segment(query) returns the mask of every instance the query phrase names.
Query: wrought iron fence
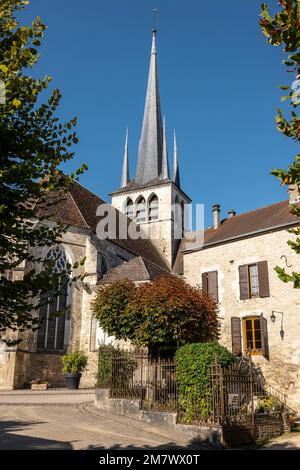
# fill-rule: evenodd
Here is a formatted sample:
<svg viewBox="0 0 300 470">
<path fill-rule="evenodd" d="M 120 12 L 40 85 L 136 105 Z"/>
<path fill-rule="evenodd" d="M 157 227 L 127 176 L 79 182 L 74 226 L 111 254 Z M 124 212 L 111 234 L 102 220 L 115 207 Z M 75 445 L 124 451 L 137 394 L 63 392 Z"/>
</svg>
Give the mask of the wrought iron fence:
<svg viewBox="0 0 300 470">
<path fill-rule="evenodd" d="M 233 429 L 244 429 L 248 432 L 254 429 L 254 415 L 260 413 L 269 413 L 281 411 L 285 408 L 285 397 L 279 393 L 275 394 L 274 389 L 266 384 L 260 371 L 254 367 L 251 358 L 243 357 L 227 369 L 223 369 L 216 361 L 208 371 L 209 377 L 209 385 L 202 394 L 198 392 L 197 386 L 187 397 L 182 391 L 176 380 L 176 366 L 174 362 L 169 360 L 152 360 L 144 354 L 123 354 L 119 353 L 111 355 L 111 368 L 109 374 L 110 393 L 112 398 L 119 398 L 140 399 L 142 410 L 171 411 L 177 412 L 177 420 L 182 423 L 207 425 Z"/>
<path fill-rule="evenodd" d="M 175 364 L 168 360 L 152 360 L 144 355 L 127 355 L 123 356 L 115 356 L 112 360 L 111 387 L 111 398 L 137 398 L 142 400 L 142 409 L 165 410 L 177 410 L 178 400 L 178 396 L 176 378 L 176 371 Z"/>
</svg>

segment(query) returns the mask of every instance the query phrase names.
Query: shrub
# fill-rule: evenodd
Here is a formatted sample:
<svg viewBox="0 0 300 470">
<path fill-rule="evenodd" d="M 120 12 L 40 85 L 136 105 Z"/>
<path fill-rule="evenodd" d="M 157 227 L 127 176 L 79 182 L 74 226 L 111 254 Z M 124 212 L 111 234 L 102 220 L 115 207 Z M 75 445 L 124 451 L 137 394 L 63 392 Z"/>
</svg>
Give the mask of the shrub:
<svg viewBox="0 0 300 470">
<path fill-rule="evenodd" d="M 104 345 L 99 348 L 98 371 L 98 379 L 97 384 L 99 388 L 109 388 L 111 384 L 112 374 L 112 360 L 114 353 L 118 350 L 112 345 Z"/>
<path fill-rule="evenodd" d="M 85 354 L 83 352 L 79 351 L 74 351 L 70 353 L 63 356 L 62 356 L 61 360 L 63 365 L 63 372 L 68 373 L 78 373 L 82 372 L 85 368 L 87 364 L 87 358 Z"/>
<path fill-rule="evenodd" d="M 177 372 L 177 378 L 179 389 L 179 401 L 185 413 L 185 419 L 187 423 L 191 423 L 199 412 L 203 417 L 208 416 L 211 410 L 210 401 L 212 393 L 210 371 L 211 366 L 216 359 L 222 368 L 226 368 L 235 362 L 235 357 L 231 352 L 221 345 L 216 342 L 209 342 L 207 343 L 202 343 L 186 344 L 177 350 L 175 357 Z"/>
</svg>

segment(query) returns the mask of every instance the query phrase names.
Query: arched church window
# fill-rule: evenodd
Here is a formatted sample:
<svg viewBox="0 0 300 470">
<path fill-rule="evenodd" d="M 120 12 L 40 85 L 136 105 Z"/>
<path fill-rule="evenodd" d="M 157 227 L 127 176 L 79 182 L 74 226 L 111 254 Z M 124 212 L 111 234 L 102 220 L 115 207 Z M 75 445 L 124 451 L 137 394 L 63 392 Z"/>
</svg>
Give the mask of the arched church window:
<svg viewBox="0 0 300 470">
<path fill-rule="evenodd" d="M 146 220 L 146 203 L 144 198 L 142 197 L 140 197 L 137 202 L 136 215 L 136 222 L 138 223 L 145 222 Z"/>
<path fill-rule="evenodd" d="M 62 246 L 56 246 L 48 251 L 48 252 L 44 260 L 52 262 L 53 275 L 57 277 L 58 288 L 56 293 L 44 294 L 41 299 L 41 306 L 39 310 L 39 320 L 42 322 L 37 335 L 37 350 L 64 351 L 65 327 L 68 291 L 69 277 L 66 271 L 68 263 L 65 251 Z"/>
<path fill-rule="evenodd" d="M 149 203 L 149 221 L 158 220 L 158 199 L 156 195 L 153 195 L 150 200 Z"/>
<path fill-rule="evenodd" d="M 128 199 L 126 203 L 125 212 L 125 213 L 128 218 L 133 219 L 134 215 L 134 208 L 133 201 L 130 199 Z"/>
<path fill-rule="evenodd" d="M 107 259 L 102 253 L 98 252 L 97 255 L 97 272 L 98 278 L 100 278 L 105 275 L 108 271 L 109 267 L 108 268 L 108 263 Z"/>
</svg>

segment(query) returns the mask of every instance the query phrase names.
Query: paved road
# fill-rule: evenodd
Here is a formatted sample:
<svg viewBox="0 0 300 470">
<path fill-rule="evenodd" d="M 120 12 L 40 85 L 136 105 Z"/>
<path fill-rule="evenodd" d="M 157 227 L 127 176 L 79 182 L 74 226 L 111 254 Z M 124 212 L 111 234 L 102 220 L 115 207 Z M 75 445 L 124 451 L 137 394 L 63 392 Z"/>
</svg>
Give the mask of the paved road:
<svg viewBox="0 0 300 470">
<path fill-rule="evenodd" d="M 298 431 L 296 432 L 288 433 L 281 436 L 265 444 L 262 448 L 262 450 L 300 450 L 300 432 Z"/>
<path fill-rule="evenodd" d="M 113 416 L 108 412 L 94 409 L 92 403 L 71 405 L 63 404 L 58 405 L 48 404 L 37 405 L 33 404 L 0 405 L 0 449 L 118 449 L 125 448 L 130 449 L 137 448 L 168 449 L 184 448 L 189 449 L 204 449 L 203 445 L 191 441 L 189 437 L 183 437 L 177 434 L 150 426 L 124 417 Z"/>
<path fill-rule="evenodd" d="M 65 390 L 50 390 L 46 392 L 17 391 L 9 392 L 0 392 L 0 450 L 7 449 L 118 449 L 150 448 L 155 449 L 199 449 L 208 448 L 203 444 L 192 441 L 189 437 L 173 432 L 160 429 L 128 418 L 115 415 L 93 407 L 94 390 L 80 390 L 72 392 Z M 284 449 L 300 449 L 300 432 L 295 432 L 279 437 L 259 448 L 263 450 Z"/>
</svg>

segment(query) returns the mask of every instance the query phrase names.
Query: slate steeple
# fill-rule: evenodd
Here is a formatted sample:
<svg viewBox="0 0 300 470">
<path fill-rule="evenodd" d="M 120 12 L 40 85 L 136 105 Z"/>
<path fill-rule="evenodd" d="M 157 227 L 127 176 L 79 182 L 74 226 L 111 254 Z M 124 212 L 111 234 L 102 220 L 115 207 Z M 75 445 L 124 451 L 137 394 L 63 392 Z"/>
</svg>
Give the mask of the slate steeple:
<svg viewBox="0 0 300 470">
<path fill-rule="evenodd" d="M 151 56 L 147 89 L 142 130 L 139 144 L 138 155 L 138 159 L 136 175 L 135 179 L 136 183 L 143 184 L 153 180 L 162 178 L 163 164 L 163 130 L 158 82 L 156 39 L 156 29 L 152 30 L 152 43 Z"/>
<path fill-rule="evenodd" d="M 163 152 L 162 169 L 161 178 L 164 179 L 168 179 L 170 178 L 169 171 L 168 152 L 167 147 L 166 125 L 166 122 L 164 117 L 163 128 Z"/>
<path fill-rule="evenodd" d="M 179 173 L 178 154 L 177 143 L 176 138 L 176 134 L 174 130 L 174 148 L 173 167 L 173 180 L 179 189 L 180 187 L 180 177 Z"/>
<path fill-rule="evenodd" d="M 125 187 L 128 185 L 129 181 L 129 169 L 128 150 L 128 127 L 126 131 L 125 144 L 124 154 L 123 165 L 122 175 L 121 184 L 121 188 Z"/>
</svg>

